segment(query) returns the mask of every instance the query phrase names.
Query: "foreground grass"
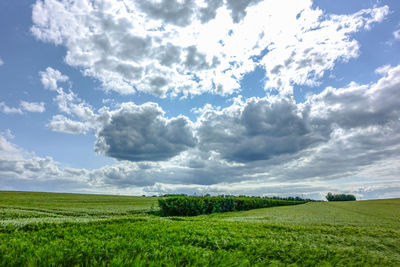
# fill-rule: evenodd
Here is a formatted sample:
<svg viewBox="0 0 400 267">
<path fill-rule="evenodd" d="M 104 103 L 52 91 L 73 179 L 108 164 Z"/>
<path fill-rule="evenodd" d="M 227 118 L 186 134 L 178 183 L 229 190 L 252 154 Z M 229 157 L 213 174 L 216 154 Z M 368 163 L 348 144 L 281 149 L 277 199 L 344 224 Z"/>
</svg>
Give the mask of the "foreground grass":
<svg viewBox="0 0 400 267">
<path fill-rule="evenodd" d="M 5 217 L 0 227 L 0 266 L 73 265 L 110 265 L 163 266 L 185 265 L 202 266 L 206 265 L 223 266 L 287 266 L 400 266 L 400 199 L 392 200 L 365 201 L 342 203 L 311 203 L 295 206 L 262 209 L 243 212 L 236 212 L 194 217 L 158 217 L 142 213 L 134 214 L 122 214 L 132 208 L 121 209 L 122 213 L 105 218 L 99 215 L 99 219 L 88 222 L 74 222 L 52 223 L 46 220 L 25 224 L 9 223 Z M 93 210 L 102 211 L 101 203 L 97 202 L 93 204 Z M 78 208 L 89 210 L 92 204 L 81 206 L 77 204 L 72 209 Z M 139 198 L 137 202 L 146 201 L 150 198 Z M 0 206 L 5 207 L 4 201 L 0 201 Z M 85 200 L 84 194 L 77 197 Z M 114 205 L 110 199 L 109 206 Z M 53 207 L 49 203 L 48 210 Z"/>
</svg>

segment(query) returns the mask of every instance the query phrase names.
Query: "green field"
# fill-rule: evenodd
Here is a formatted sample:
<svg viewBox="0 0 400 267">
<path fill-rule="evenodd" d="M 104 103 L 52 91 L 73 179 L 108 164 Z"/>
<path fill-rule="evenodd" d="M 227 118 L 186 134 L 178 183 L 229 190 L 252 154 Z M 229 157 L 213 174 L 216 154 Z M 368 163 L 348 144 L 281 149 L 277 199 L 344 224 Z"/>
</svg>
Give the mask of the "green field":
<svg viewBox="0 0 400 267">
<path fill-rule="evenodd" d="M 147 213 L 158 198 L 44 193 L 10 192 L 0 192 L 0 266 L 72 265 L 117 266 L 125 265 L 136 266 L 179 266 L 183 265 L 200 266 L 390 266 L 400 266 L 400 199 L 329 203 L 325 202 L 313 202 L 300 205 L 269 208 L 240 212 L 223 213 L 193 217 L 160 217 Z"/>
</svg>

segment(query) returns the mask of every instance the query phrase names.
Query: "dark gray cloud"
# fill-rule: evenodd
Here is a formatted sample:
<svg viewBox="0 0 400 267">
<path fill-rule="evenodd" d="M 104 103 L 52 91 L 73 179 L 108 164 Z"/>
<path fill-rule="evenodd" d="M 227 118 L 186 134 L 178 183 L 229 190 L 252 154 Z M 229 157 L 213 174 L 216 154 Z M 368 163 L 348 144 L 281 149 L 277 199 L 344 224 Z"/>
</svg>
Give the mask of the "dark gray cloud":
<svg viewBox="0 0 400 267">
<path fill-rule="evenodd" d="M 239 166 L 233 166 L 210 154 L 192 148 L 185 151 L 168 161 L 149 161 L 144 164 L 143 162 L 122 161 L 117 164 L 110 166 L 106 166 L 102 168 L 92 171 L 89 176 L 91 179 L 105 183 L 120 188 L 131 186 L 151 186 L 158 182 L 172 184 L 184 184 L 211 185 L 223 182 L 237 182 L 245 179 L 243 175 L 247 168 Z"/>
<path fill-rule="evenodd" d="M 102 126 L 98 132 L 95 147 L 96 151 L 117 159 L 135 161 L 144 161 L 148 160 L 153 161 L 165 160 L 177 155 L 190 147 L 195 147 L 196 141 L 193 135 L 192 128 L 190 120 L 183 116 L 170 119 L 165 118 L 163 110 L 156 103 L 149 103 L 139 106 L 132 103 L 124 103 L 120 109 L 111 113 L 109 121 Z"/>
<path fill-rule="evenodd" d="M 143 11 L 149 16 L 155 19 L 161 20 L 166 23 L 171 23 L 180 26 L 185 26 L 190 24 L 192 16 L 194 12 L 195 2 L 192 0 L 187 0 L 179 1 L 175 0 L 147 1 L 142 1 L 140 0 L 136 2 L 141 10 Z"/>
<path fill-rule="evenodd" d="M 187 69 L 191 71 L 196 71 L 204 69 L 208 69 L 211 68 L 210 64 L 208 63 L 206 59 L 206 55 L 199 52 L 198 52 L 196 47 L 195 46 L 191 46 L 185 49 L 187 54 L 185 59 L 184 64 Z M 212 64 L 212 65 L 216 65 L 218 64 L 218 60 L 214 57 Z"/>
<path fill-rule="evenodd" d="M 227 7 L 230 11 L 231 9 L 231 15 L 234 22 L 237 23 L 246 16 L 246 8 L 261 1 L 262 0 L 227 0 Z"/>
<path fill-rule="evenodd" d="M 172 45 L 171 43 L 168 43 L 164 46 L 160 47 L 160 48 L 157 52 L 157 53 L 156 57 L 159 58 L 160 64 L 164 65 L 165 66 L 171 66 L 180 62 L 181 48 L 177 46 Z"/>
<path fill-rule="evenodd" d="M 216 17 L 216 13 L 218 9 L 218 8 L 222 6 L 224 2 L 220 0 L 205 0 L 205 2 L 207 5 L 208 6 L 199 9 L 199 15 L 198 15 L 201 22 L 204 23 L 208 22 L 208 21 L 213 19 Z"/>
<path fill-rule="evenodd" d="M 268 160 L 269 158 L 283 154 L 290 154 L 295 153 L 311 145 L 322 141 L 328 138 L 313 130 L 308 123 L 307 118 L 303 117 L 300 110 L 296 105 L 293 100 L 279 97 L 272 97 L 270 98 L 253 98 L 249 99 L 245 102 L 238 103 L 228 108 L 221 111 L 216 111 L 210 110 L 205 112 L 200 119 L 200 126 L 197 131 L 200 142 L 200 147 L 204 150 L 213 150 L 219 152 L 223 158 L 233 161 L 246 162 L 260 160 Z"/>
</svg>

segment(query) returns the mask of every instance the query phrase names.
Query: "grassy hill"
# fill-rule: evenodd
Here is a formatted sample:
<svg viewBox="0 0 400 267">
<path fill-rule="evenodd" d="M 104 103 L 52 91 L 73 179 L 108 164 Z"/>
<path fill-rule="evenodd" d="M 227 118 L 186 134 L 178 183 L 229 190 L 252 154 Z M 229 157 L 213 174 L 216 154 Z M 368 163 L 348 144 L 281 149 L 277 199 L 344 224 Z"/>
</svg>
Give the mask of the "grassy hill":
<svg viewBox="0 0 400 267">
<path fill-rule="evenodd" d="M 261 209 L 242 212 L 223 213 L 193 217 L 159 217 L 145 213 L 157 199 L 148 197 L 134 197 L 16 192 L 0 192 L 0 266 L 71 265 L 95 265 L 174 266 L 179 265 L 208 266 L 288 266 L 400 266 L 400 199 L 328 203 L 324 201 L 299 205 Z"/>
</svg>

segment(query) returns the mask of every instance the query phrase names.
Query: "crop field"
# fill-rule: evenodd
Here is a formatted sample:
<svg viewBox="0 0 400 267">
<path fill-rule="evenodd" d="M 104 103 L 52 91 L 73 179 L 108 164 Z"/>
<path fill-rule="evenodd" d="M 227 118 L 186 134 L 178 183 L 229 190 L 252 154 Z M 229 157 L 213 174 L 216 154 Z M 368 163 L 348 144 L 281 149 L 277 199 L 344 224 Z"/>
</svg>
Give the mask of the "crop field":
<svg viewBox="0 0 400 267">
<path fill-rule="evenodd" d="M 152 206 L 157 204 L 157 198 L 44 193 L 10 192 L 0 192 L 0 266 L 37 266 L 60 265 L 69 266 L 78 265 L 109 266 L 241 266 L 400 266 L 400 199 L 379 200 L 348 202 L 311 202 L 299 205 L 267 208 L 238 212 L 216 213 L 192 217 L 160 217 L 149 213 Z"/>
<path fill-rule="evenodd" d="M 35 222 L 80 222 L 105 219 L 111 217 L 125 216 L 144 212 L 149 210 L 151 206 L 157 204 L 157 198 L 151 197 L 139 197 L 123 196 L 79 194 L 59 193 L 14 192 L 6 191 L 0 191 L 0 221 L 2 225 L 8 224 L 23 225 Z"/>
</svg>

